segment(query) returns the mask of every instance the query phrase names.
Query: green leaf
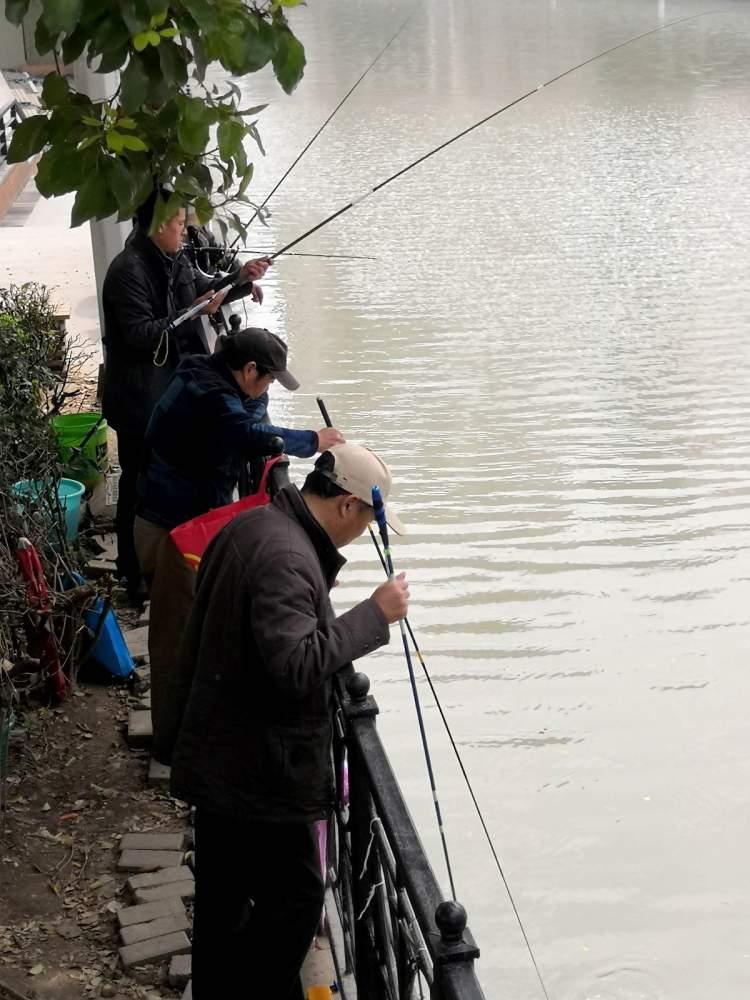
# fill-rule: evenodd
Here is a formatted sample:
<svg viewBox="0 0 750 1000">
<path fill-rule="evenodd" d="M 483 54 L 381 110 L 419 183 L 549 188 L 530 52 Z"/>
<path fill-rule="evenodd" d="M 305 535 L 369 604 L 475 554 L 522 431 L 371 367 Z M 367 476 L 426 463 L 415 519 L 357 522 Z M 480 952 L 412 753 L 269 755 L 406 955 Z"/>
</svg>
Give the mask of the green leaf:
<svg viewBox="0 0 750 1000">
<path fill-rule="evenodd" d="M 133 130 L 137 128 L 137 124 L 135 120 L 129 117 L 123 117 L 118 119 L 117 124 L 118 129 Z"/>
<path fill-rule="evenodd" d="M 88 39 L 88 32 L 79 25 L 75 30 L 64 39 L 62 46 L 62 53 L 64 65 L 71 65 L 80 57 L 84 50 Z"/>
<path fill-rule="evenodd" d="M 47 140 L 49 120 L 46 115 L 36 115 L 22 121 L 13 132 L 13 137 L 8 152 L 7 159 L 9 163 L 18 163 L 29 159 L 43 148 Z"/>
<path fill-rule="evenodd" d="M 6 0 L 5 7 L 5 16 L 10 23 L 16 25 L 20 25 L 29 8 L 30 0 Z"/>
<path fill-rule="evenodd" d="M 144 152 L 148 150 L 148 145 L 140 138 L 136 136 L 126 134 L 120 136 L 123 149 L 139 152 Z"/>
<path fill-rule="evenodd" d="M 137 175 L 132 172 L 126 161 L 119 157 L 115 157 L 108 161 L 107 173 L 110 186 L 121 212 L 130 215 L 133 210 L 133 204 L 137 193 L 138 181 Z"/>
<path fill-rule="evenodd" d="M 81 13 L 82 0 L 42 0 L 44 18 L 51 32 L 64 33 L 72 32 L 76 27 Z"/>
<path fill-rule="evenodd" d="M 245 130 L 241 124 L 235 120 L 229 120 L 219 125 L 217 135 L 220 154 L 223 160 L 227 161 L 233 158 L 241 147 L 244 136 Z"/>
<path fill-rule="evenodd" d="M 235 154 L 234 160 L 238 175 L 242 175 L 247 167 L 248 161 L 244 145 L 240 145 Z"/>
<path fill-rule="evenodd" d="M 100 119 L 95 118 L 88 116 L 84 116 L 81 120 L 83 123 L 92 127 L 99 128 L 101 127 L 102 123 Z"/>
<path fill-rule="evenodd" d="M 88 170 L 95 169 L 97 154 L 93 149 L 81 152 L 72 147 L 51 147 L 40 159 L 37 166 L 36 183 L 37 188 L 44 197 L 51 197 L 74 191 L 84 180 Z"/>
<path fill-rule="evenodd" d="M 106 143 L 109 149 L 117 153 L 122 152 L 124 144 L 123 143 L 123 136 L 115 130 L 109 130 L 106 134 Z"/>
<path fill-rule="evenodd" d="M 113 214 L 117 209 L 117 204 L 111 189 L 105 172 L 97 170 L 89 171 L 87 176 L 77 193 L 71 215 L 71 227 L 76 227 L 93 218 L 101 219 Z"/>
<path fill-rule="evenodd" d="M 40 16 L 37 21 L 34 33 L 34 43 L 39 54 L 43 55 L 53 50 L 59 33 L 50 31 L 43 16 Z"/>
<path fill-rule="evenodd" d="M 165 22 L 167 18 L 167 9 L 162 9 L 151 16 L 149 23 L 150 28 L 156 28 Z"/>
<path fill-rule="evenodd" d="M 193 205 L 197 219 L 200 225 L 205 225 L 212 218 L 214 211 L 213 207 L 208 199 L 204 197 L 197 197 L 194 201 Z"/>
<path fill-rule="evenodd" d="M 201 155 L 205 149 L 209 139 L 209 130 L 213 117 L 212 113 L 201 99 L 181 97 L 178 101 L 180 112 L 180 118 L 177 129 L 178 139 L 184 150 L 192 155 Z"/>
<path fill-rule="evenodd" d="M 261 112 L 267 108 L 269 104 L 264 104 L 256 106 L 246 109 L 241 109 L 234 112 L 238 115 L 243 116 L 248 116 L 255 115 Z"/>
<path fill-rule="evenodd" d="M 171 27 L 164 29 L 159 32 L 162 38 L 173 38 L 179 35 L 179 30 L 175 27 Z"/>
<path fill-rule="evenodd" d="M 198 35 L 194 33 L 189 34 L 190 45 L 193 55 L 193 59 L 195 68 L 193 74 L 198 81 L 202 82 L 205 78 L 207 68 L 209 60 L 202 38 Z"/>
<path fill-rule="evenodd" d="M 304 47 L 289 29 L 283 25 L 276 25 L 276 49 L 272 61 L 274 72 L 279 83 L 287 94 L 291 94 L 302 78 L 306 61 Z"/>
<path fill-rule="evenodd" d="M 182 0 L 182 5 L 194 19 L 199 28 L 203 31 L 210 31 L 216 29 L 218 25 L 218 20 L 215 5 L 208 0 Z"/>
<path fill-rule="evenodd" d="M 100 140 L 99 134 L 94 136 L 90 136 L 82 140 L 78 143 L 76 147 L 78 151 L 82 151 L 92 146 Z"/>
<path fill-rule="evenodd" d="M 252 163 L 250 163 L 242 175 L 242 180 L 238 192 L 238 196 L 244 196 L 245 193 L 252 179 L 254 172 L 254 167 Z"/>
<path fill-rule="evenodd" d="M 135 35 L 132 40 L 133 46 L 137 52 L 142 52 L 150 43 L 148 30 Z"/>
<path fill-rule="evenodd" d="M 187 66 L 183 49 L 178 45 L 166 39 L 159 47 L 160 68 L 165 79 L 171 87 L 182 87 L 187 81 Z"/>
<path fill-rule="evenodd" d="M 175 178 L 174 185 L 176 190 L 187 195 L 203 197 L 205 194 L 205 190 L 198 182 L 194 176 L 187 172 L 183 172 Z"/>
<path fill-rule="evenodd" d="M 258 129 L 254 123 L 249 125 L 246 130 L 248 135 L 252 137 L 258 146 L 263 156 L 266 155 L 264 147 Z"/>
<path fill-rule="evenodd" d="M 111 49 L 103 54 L 97 68 L 97 72 L 104 73 L 113 72 L 121 68 L 126 61 L 130 52 L 129 46 L 124 45 L 117 48 Z"/>
<path fill-rule="evenodd" d="M 68 103 L 70 92 L 68 81 L 58 73 L 50 73 L 44 80 L 42 91 L 42 100 L 45 106 L 52 109 L 64 104 Z"/>
<path fill-rule="evenodd" d="M 160 35 L 157 31 L 153 30 L 149 30 L 147 33 L 148 41 L 150 45 L 156 47 L 160 45 L 161 41 Z"/>
<path fill-rule="evenodd" d="M 150 81 L 141 59 L 136 56 L 132 55 L 128 64 L 122 75 L 121 104 L 125 111 L 130 112 L 138 110 L 145 102 L 149 92 Z"/>
</svg>

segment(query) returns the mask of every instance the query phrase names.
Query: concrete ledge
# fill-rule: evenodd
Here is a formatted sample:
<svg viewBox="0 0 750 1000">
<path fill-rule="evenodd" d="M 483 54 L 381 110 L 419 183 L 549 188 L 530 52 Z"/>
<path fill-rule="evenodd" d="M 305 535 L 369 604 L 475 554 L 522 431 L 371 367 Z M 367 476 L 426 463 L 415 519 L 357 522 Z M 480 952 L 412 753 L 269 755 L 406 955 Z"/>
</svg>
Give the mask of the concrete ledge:
<svg viewBox="0 0 750 1000">
<path fill-rule="evenodd" d="M 29 179 L 36 171 L 36 157 L 31 161 L 10 165 L 7 173 L 0 182 L 0 220 L 4 217 L 20 193 L 25 187 Z"/>
</svg>

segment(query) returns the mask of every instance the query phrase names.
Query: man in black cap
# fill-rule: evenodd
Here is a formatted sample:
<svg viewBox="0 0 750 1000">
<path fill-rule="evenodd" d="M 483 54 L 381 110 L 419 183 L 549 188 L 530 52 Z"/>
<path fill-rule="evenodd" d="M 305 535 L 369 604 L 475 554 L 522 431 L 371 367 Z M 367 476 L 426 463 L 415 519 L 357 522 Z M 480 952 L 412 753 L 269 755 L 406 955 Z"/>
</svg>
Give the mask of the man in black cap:
<svg viewBox="0 0 750 1000">
<path fill-rule="evenodd" d="M 146 456 L 139 482 L 134 534 L 137 554 L 151 598 L 149 635 L 154 755 L 159 760 L 159 720 L 166 698 L 167 686 L 193 600 L 195 576 L 170 537 L 171 530 L 188 520 L 231 502 L 242 466 L 246 459 L 270 454 L 272 437 L 282 437 L 286 454 L 305 458 L 345 440 L 335 428 L 299 431 L 258 423 L 266 412 L 268 386 L 275 380 L 292 392 L 300 385 L 287 368 L 287 347 L 283 340 L 265 329 L 251 328 L 220 338 L 214 355 L 189 357 L 180 363 L 169 385 L 155 407 L 146 434 Z"/>
<path fill-rule="evenodd" d="M 179 206 L 173 215 L 151 232 L 154 215 L 177 196 L 164 189 L 153 192 L 137 212 L 135 228 L 122 252 L 110 264 L 103 286 L 104 338 L 105 358 L 102 400 L 103 414 L 117 433 L 118 457 L 121 470 L 116 521 L 119 575 L 125 577 L 129 596 L 136 603 L 140 597 L 140 574 L 133 541 L 133 526 L 138 472 L 143 459 L 145 431 L 153 408 L 181 359 L 191 354 L 210 353 L 200 315 L 169 332 L 170 323 L 196 302 L 206 300 L 205 315 L 212 315 L 225 303 L 249 293 L 259 304 L 262 300 L 262 288 L 254 283 L 263 276 L 270 262 L 266 258 L 249 262 L 230 276 L 201 275 L 182 252 L 185 231 L 185 206 Z M 235 280 L 237 286 L 211 299 L 212 294 Z"/>
</svg>

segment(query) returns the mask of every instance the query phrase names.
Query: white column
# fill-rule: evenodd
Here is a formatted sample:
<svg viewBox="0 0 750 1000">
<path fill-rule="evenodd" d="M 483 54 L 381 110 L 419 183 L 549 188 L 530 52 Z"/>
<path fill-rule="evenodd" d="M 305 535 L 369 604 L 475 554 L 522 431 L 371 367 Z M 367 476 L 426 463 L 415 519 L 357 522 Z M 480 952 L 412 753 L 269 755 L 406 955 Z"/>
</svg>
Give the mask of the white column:
<svg viewBox="0 0 750 1000">
<path fill-rule="evenodd" d="M 100 221 L 91 221 L 90 226 L 100 320 L 100 331 L 104 331 L 104 321 L 102 307 L 102 287 L 107 270 L 112 259 L 123 249 L 126 239 L 132 228 L 130 222 L 116 222 L 116 216 Z M 119 77 L 118 73 L 104 74 L 95 73 L 87 64 L 84 55 L 74 64 L 74 84 L 77 90 L 96 100 L 103 100 L 112 96 L 117 88 Z"/>
</svg>

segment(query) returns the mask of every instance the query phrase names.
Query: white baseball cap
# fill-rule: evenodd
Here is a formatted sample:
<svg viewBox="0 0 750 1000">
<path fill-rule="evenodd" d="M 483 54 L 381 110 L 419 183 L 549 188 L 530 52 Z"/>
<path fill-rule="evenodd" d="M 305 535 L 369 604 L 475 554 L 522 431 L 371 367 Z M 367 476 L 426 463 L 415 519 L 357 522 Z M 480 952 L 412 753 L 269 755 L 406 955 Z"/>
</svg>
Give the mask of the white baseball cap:
<svg viewBox="0 0 750 1000">
<path fill-rule="evenodd" d="M 384 502 L 387 524 L 398 535 L 406 533 L 406 528 L 394 511 L 389 501 L 392 484 L 392 475 L 389 468 L 383 460 L 371 450 L 363 446 L 347 443 L 332 446 L 328 450 L 334 459 L 333 469 L 323 474 L 342 489 L 371 506 L 372 502 L 372 486 L 378 486 Z"/>
</svg>

